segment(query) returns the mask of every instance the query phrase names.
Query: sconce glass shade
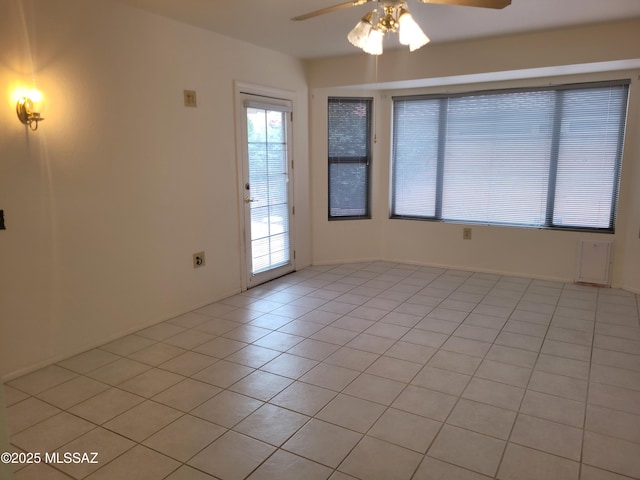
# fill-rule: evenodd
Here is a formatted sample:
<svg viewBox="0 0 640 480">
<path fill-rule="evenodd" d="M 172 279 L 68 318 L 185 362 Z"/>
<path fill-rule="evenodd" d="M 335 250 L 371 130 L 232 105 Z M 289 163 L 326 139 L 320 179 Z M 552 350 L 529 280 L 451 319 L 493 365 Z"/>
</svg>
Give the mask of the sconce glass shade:
<svg viewBox="0 0 640 480">
<path fill-rule="evenodd" d="M 366 44 L 361 48 L 367 53 L 373 55 L 379 55 L 383 53 L 383 43 L 384 33 L 374 28 L 370 32 L 367 38 Z"/>
<path fill-rule="evenodd" d="M 372 24 L 373 12 L 369 12 L 367 15 L 362 18 L 354 28 L 350 32 L 347 37 L 350 43 L 357 47 L 362 49 L 366 45 L 367 39 L 372 29 Z"/>
<path fill-rule="evenodd" d="M 403 8 L 400 13 L 398 21 L 399 25 L 399 40 L 401 44 L 409 46 L 411 52 L 416 50 L 427 44 L 430 40 L 415 21 L 412 16 L 407 10 Z"/>
</svg>

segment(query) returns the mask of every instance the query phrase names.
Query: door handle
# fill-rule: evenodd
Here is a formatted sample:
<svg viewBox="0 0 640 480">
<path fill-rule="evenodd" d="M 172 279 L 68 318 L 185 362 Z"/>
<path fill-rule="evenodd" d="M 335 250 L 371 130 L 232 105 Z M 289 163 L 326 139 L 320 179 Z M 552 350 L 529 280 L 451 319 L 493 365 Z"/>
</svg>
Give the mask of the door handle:
<svg viewBox="0 0 640 480">
<path fill-rule="evenodd" d="M 245 199 L 244 199 L 246 204 L 252 203 L 258 201 L 249 197 L 245 197 Z"/>
</svg>

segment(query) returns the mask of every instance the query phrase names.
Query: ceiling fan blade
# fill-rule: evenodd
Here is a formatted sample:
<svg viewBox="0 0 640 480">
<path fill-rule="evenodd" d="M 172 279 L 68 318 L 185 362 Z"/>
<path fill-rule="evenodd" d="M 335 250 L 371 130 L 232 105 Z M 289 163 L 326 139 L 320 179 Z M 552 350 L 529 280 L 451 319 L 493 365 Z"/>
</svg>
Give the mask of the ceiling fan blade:
<svg viewBox="0 0 640 480">
<path fill-rule="evenodd" d="M 300 21 L 304 20 L 318 16 L 336 11 L 347 8 L 364 4 L 375 0 L 354 0 L 356 1 L 351 1 L 318 10 L 294 17 L 290 20 L 296 21 Z"/>
<path fill-rule="evenodd" d="M 428 3 L 443 4 L 464 6 L 477 7 L 497 9 L 503 9 L 511 4 L 511 0 L 419 0 L 423 3 Z"/>
</svg>

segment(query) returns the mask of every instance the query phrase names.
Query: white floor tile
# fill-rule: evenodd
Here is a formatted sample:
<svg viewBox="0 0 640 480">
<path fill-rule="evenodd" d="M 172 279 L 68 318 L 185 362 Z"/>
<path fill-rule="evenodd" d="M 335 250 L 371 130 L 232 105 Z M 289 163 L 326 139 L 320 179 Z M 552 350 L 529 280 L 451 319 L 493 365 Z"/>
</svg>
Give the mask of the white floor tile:
<svg viewBox="0 0 640 480">
<path fill-rule="evenodd" d="M 406 480 L 410 479 L 422 458 L 421 454 L 396 445 L 390 444 L 381 440 L 367 436 L 359 443 L 339 467 L 340 471 L 350 474 L 359 478 L 365 478 L 369 480 Z"/>
<path fill-rule="evenodd" d="M 519 414 L 510 437 L 511 442 L 577 461 L 580 460 L 583 433 L 582 429 L 522 414 Z"/>
<path fill-rule="evenodd" d="M 274 405 L 265 404 L 234 427 L 235 431 L 276 446 L 280 446 L 286 441 L 309 420 L 309 417 Z"/>
<path fill-rule="evenodd" d="M 191 414 L 225 427 L 230 428 L 234 426 L 263 405 L 262 401 L 229 391 L 223 391 L 191 411 Z"/>
<path fill-rule="evenodd" d="M 180 463 L 166 456 L 140 445 L 138 445 L 117 458 L 86 478 L 88 480 L 110 480 L 118 478 L 134 478 L 138 480 L 157 480 L 165 477 L 180 466 Z"/>
<path fill-rule="evenodd" d="M 37 395 L 38 398 L 59 408 L 63 409 L 67 409 L 108 389 L 109 385 L 91 379 L 83 376 L 80 376 L 59 385 Z"/>
<path fill-rule="evenodd" d="M 393 401 L 404 388 L 405 384 L 400 382 L 364 373 L 354 380 L 348 387 L 343 390 L 344 393 L 350 395 L 375 402 L 385 405 L 390 405 Z"/>
<path fill-rule="evenodd" d="M 301 479 L 310 480 L 326 480 L 333 470 L 319 464 L 282 450 L 279 450 L 266 461 L 253 473 L 248 478 L 248 480 L 270 480 L 274 479 L 283 480 L 297 480 Z"/>
<path fill-rule="evenodd" d="M 426 366 L 411 380 L 411 384 L 449 394 L 459 396 L 464 390 L 471 378 L 471 376 L 430 366 Z"/>
<path fill-rule="evenodd" d="M 51 365 L 11 381 L 7 384 L 15 388 L 31 395 L 35 395 L 70 380 L 79 375 L 71 370 L 65 369 L 56 365 Z"/>
<path fill-rule="evenodd" d="M 398 397 L 392 404 L 394 408 L 442 422 L 446 419 L 456 403 L 457 397 L 439 392 L 415 386 L 408 386 Z"/>
<path fill-rule="evenodd" d="M 314 415 L 319 411 L 338 394 L 334 391 L 310 384 L 301 382 L 295 382 L 269 401 L 271 403 L 307 415 Z"/>
<path fill-rule="evenodd" d="M 123 413 L 133 407 L 144 401 L 144 398 L 117 388 L 111 388 L 71 408 L 69 412 L 99 425 Z"/>
<path fill-rule="evenodd" d="M 587 464 L 620 474 L 635 478 L 640 477 L 640 444 L 603 435 L 591 432 L 585 432 L 584 443 L 583 462 Z"/>
<path fill-rule="evenodd" d="M 447 419 L 448 424 L 505 440 L 509 438 L 516 416 L 516 412 L 501 408 L 464 399 L 460 399 L 456 406 Z"/>
<path fill-rule="evenodd" d="M 24 451 L 29 452 L 52 452 L 63 445 L 77 438 L 95 428 L 94 424 L 65 412 L 62 412 L 20 432 L 10 438 L 12 444 L 16 445 Z"/>
<path fill-rule="evenodd" d="M 349 453 L 362 437 L 362 435 L 353 431 L 319 420 L 311 420 L 288 441 L 283 445 L 283 449 L 330 467 L 336 468 Z"/>
<path fill-rule="evenodd" d="M 386 410 L 383 405 L 347 395 L 339 394 L 320 411 L 315 417 L 321 420 L 365 434 L 382 414 Z"/>
<path fill-rule="evenodd" d="M 520 412 L 537 417 L 576 427 L 582 428 L 584 421 L 585 407 L 585 403 L 539 392 L 528 390 L 525 394 L 520 410 Z"/>
<path fill-rule="evenodd" d="M 124 413 L 105 423 L 103 427 L 122 435 L 137 442 L 141 442 L 167 425 L 182 416 L 182 412 L 152 401 L 146 401 L 136 406 Z"/>
<path fill-rule="evenodd" d="M 198 418 L 188 415 L 184 415 L 162 429 L 144 441 L 143 444 L 170 457 L 182 462 L 186 462 L 196 454 L 226 432 L 225 428 L 219 426 Z"/>
<path fill-rule="evenodd" d="M 58 365 L 74 372 L 84 374 L 119 359 L 119 356 L 101 349 L 93 349 L 60 362 L 58 362 Z"/>
<path fill-rule="evenodd" d="M 69 463 L 57 464 L 56 467 L 67 473 L 75 478 L 83 478 L 87 476 L 116 458 L 136 445 L 134 442 L 108 430 L 101 428 L 96 428 L 66 444 L 58 449 L 58 451 L 65 452 L 77 452 L 82 454 L 86 453 L 93 457 L 93 453 L 97 453 L 96 463 L 85 462 L 79 463 Z"/>
<path fill-rule="evenodd" d="M 293 382 L 293 379 L 260 370 L 258 370 L 251 373 L 231 386 L 229 390 L 264 401 L 268 401 L 283 390 Z"/>
<path fill-rule="evenodd" d="M 30 397 L 25 400 L 14 404 L 7 408 L 7 425 L 9 432 L 9 436 L 14 435 L 38 423 L 62 412 L 59 408 L 32 397 Z"/>
<path fill-rule="evenodd" d="M 188 378 L 152 397 L 153 400 L 171 407 L 185 412 L 189 412 L 222 391 L 221 388 L 202 382 Z"/>
<path fill-rule="evenodd" d="M 427 456 L 424 459 L 413 478 L 413 480 L 443 480 L 447 479 L 466 480 L 486 480 L 490 478 L 486 476 Z"/>
<path fill-rule="evenodd" d="M 307 383 L 332 390 L 340 391 L 352 382 L 359 374 L 359 372 L 334 365 L 321 363 L 305 374 L 300 380 Z"/>
<path fill-rule="evenodd" d="M 498 439 L 449 425 L 445 425 L 436 438 L 428 452 L 428 456 L 454 464 L 485 475 L 492 476 L 496 474 L 506 442 Z"/>
<path fill-rule="evenodd" d="M 579 470 L 579 463 L 525 447 L 513 444 L 509 444 L 506 449 L 502 463 L 498 472 L 497 478 L 501 480 L 537 480 L 541 479 L 550 480 L 578 480 Z"/>
</svg>

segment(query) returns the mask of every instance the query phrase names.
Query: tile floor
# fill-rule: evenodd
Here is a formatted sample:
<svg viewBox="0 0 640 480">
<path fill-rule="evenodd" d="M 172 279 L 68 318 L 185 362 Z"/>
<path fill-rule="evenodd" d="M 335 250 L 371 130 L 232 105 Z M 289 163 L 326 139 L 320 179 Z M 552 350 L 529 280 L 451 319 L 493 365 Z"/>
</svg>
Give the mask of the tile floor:
<svg viewBox="0 0 640 480">
<path fill-rule="evenodd" d="M 241 294 L 164 322 L 5 384 L 11 442 L 17 452 L 99 452 L 99 463 L 16 466 L 16 479 L 234 480 L 239 479 L 478 480 L 492 478 L 507 480 L 619 480 L 640 477 L 640 333 L 637 296 L 626 292 L 527 279 L 378 262 L 309 268 Z"/>
</svg>

